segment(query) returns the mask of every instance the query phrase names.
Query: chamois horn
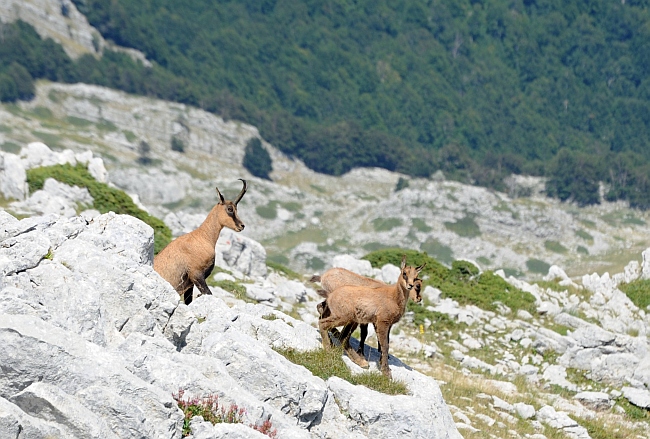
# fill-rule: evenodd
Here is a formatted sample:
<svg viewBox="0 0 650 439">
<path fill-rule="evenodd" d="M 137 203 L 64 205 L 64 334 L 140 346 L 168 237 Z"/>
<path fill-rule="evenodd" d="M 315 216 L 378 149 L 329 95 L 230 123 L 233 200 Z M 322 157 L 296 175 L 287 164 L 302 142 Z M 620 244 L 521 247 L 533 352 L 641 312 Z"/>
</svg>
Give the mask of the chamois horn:
<svg viewBox="0 0 650 439">
<path fill-rule="evenodd" d="M 243 183 L 243 187 L 240 193 L 234 201 L 234 203 L 236 206 L 246 192 L 247 188 L 247 184 L 246 180 L 242 179 L 238 179 L 241 180 Z"/>
</svg>

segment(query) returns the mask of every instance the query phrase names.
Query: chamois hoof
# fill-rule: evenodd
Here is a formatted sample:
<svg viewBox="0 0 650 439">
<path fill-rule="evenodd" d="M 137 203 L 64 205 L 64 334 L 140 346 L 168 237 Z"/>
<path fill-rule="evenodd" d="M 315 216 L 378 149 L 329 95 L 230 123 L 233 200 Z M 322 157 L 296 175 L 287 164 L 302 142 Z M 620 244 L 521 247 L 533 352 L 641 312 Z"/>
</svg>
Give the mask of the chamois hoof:
<svg viewBox="0 0 650 439">
<path fill-rule="evenodd" d="M 351 360 L 360 367 L 364 369 L 368 369 L 369 368 L 369 364 L 367 360 L 361 355 L 360 355 L 354 350 L 350 348 L 346 349 L 346 353 Z"/>
</svg>

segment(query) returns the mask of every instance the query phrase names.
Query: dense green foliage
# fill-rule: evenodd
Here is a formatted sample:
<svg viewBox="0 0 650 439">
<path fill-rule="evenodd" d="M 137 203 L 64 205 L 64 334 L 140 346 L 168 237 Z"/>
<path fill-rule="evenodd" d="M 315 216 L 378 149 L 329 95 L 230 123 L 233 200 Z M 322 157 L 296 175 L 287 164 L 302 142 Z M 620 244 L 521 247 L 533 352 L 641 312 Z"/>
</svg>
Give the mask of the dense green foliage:
<svg viewBox="0 0 650 439">
<path fill-rule="evenodd" d="M 259 138 L 255 137 L 249 140 L 245 148 L 245 153 L 243 161 L 243 166 L 254 176 L 270 180 L 269 172 L 272 172 L 272 160 L 267 150 L 263 147 Z"/>
<path fill-rule="evenodd" d="M 256 125 L 265 139 L 320 173 L 341 174 L 356 166 L 376 166 L 424 177 L 439 169 L 449 177 L 501 189 L 504 176 L 514 172 L 549 176 L 548 194 L 583 204 L 598 202 L 597 181 L 608 182 L 607 199 L 628 199 L 632 206 L 650 208 L 650 42 L 650 11 L 645 1 L 614 2 L 602 0 L 417 0 L 406 2 L 333 0 L 329 2 L 272 0 L 257 1 L 209 0 L 178 2 L 170 0 L 74 0 L 77 6 L 108 40 L 143 51 L 156 65 L 150 70 L 122 55 L 108 52 L 99 60 L 87 55 L 73 64 L 56 49 L 47 54 L 55 74 L 42 73 L 36 64 L 25 65 L 17 54 L 27 50 L 26 60 L 41 60 L 33 54 L 52 42 L 36 42 L 32 35 L 22 44 L 0 44 L 0 73 L 16 61 L 34 78 L 56 76 L 58 80 L 78 80 L 195 105 L 228 118 L 236 118 Z"/>
<path fill-rule="evenodd" d="M 275 349 L 293 363 L 301 365 L 308 369 L 312 374 L 325 380 L 332 376 L 337 376 L 355 385 L 363 385 L 373 390 L 387 394 L 395 395 L 402 394 L 408 394 L 408 388 L 403 382 L 396 380 L 392 380 L 377 372 L 365 372 L 358 374 L 352 374 L 349 367 L 342 360 L 343 349 L 340 347 L 329 349 L 319 349 L 301 352 L 293 349 Z"/>
<path fill-rule="evenodd" d="M 27 170 L 27 180 L 30 192 L 42 189 L 46 178 L 52 178 L 69 185 L 87 188 L 94 201 L 93 208 L 103 213 L 112 211 L 118 214 L 126 214 L 137 218 L 148 224 L 154 229 L 154 251 L 157 255 L 171 240 L 171 231 L 161 220 L 150 215 L 136 206 L 128 195 L 122 191 L 111 187 L 94 179 L 83 164 L 73 166 L 68 164 L 34 168 Z"/>
<path fill-rule="evenodd" d="M 412 250 L 394 249 L 384 249 L 370 253 L 362 258 L 370 261 L 373 267 L 379 268 L 388 263 L 399 266 L 403 255 L 407 255 L 407 265 L 418 266 L 426 262 L 426 266 L 419 276 L 424 280 L 424 285 L 430 285 L 441 290 L 442 296 L 458 301 L 460 305 L 472 304 L 486 310 L 497 311 L 497 303 L 502 303 L 514 311 L 521 309 L 531 312 L 535 311 L 535 297 L 514 287 L 489 270 L 481 273 L 475 265 L 466 261 L 453 261 L 451 268 L 447 268 L 425 253 Z"/>
<path fill-rule="evenodd" d="M 619 289 L 624 292 L 633 303 L 642 310 L 647 310 L 647 308 L 650 304 L 650 279 L 642 280 L 638 280 L 625 284 L 619 285 Z"/>
</svg>

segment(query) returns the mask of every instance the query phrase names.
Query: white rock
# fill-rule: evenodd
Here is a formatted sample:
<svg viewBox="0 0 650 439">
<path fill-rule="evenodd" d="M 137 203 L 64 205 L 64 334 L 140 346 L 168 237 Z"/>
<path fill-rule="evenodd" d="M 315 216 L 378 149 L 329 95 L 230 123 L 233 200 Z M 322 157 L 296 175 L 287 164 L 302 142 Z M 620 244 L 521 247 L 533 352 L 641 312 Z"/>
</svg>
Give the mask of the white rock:
<svg viewBox="0 0 650 439">
<path fill-rule="evenodd" d="M 399 277 L 401 272 L 399 267 L 392 264 L 385 264 L 381 269 L 381 277 L 383 281 L 390 284 L 394 284 Z"/>
<path fill-rule="evenodd" d="M 643 389 L 636 388 L 630 387 L 622 387 L 623 396 L 626 398 L 633 404 L 639 407 L 646 408 L 650 408 L 650 391 Z"/>
<path fill-rule="evenodd" d="M 556 279 L 565 280 L 570 280 L 569 278 L 563 269 L 556 265 L 552 265 L 549 269 L 547 274 L 543 278 L 544 281 L 552 281 Z"/>
<path fill-rule="evenodd" d="M 266 261 L 266 251 L 262 245 L 252 239 L 228 229 L 224 228 L 221 232 L 215 251 L 215 264 L 222 267 L 236 270 L 248 276 L 257 277 L 261 277 L 266 276 L 267 272 Z"/>
<path fill-rule="evenodd" d="M 588 408 L 595 410 L 608 410 L 614 405 L 614 401 L 611 400 L 609 394 L 602 392 L 595 392 L 587 391 L 585 392 L 581 392 L 575 395 L 574 399 L 578 400 L 581 404 Z"/>
<path fill-rule="evenodd" d="M 6 153 L 0 151 L 0 193 L 6 199 L 24 200 L 28 193 L 28 186 L 26 180 L 26 171 L 20 159 L 17 155 Z"/>
<path fill-rule="evenodd" d="M 372 267 L 369 261 L 357 259 L 351 255 L 345 254 L 335 256 L 332 261 L 332 267 L 339 267 L 347 269 L 361 275 L 366 276 L 371 276 L 373 273 Z"/>
<path fill-rule="evenodd" d="M 535 416 L 536 411 L 532 405 L 527 404 L 519 402 L 514 404 L 513 405 L 514 409 L 518 416 L 519 416 L 523 419 L 529 419 Z"/>
</svg>

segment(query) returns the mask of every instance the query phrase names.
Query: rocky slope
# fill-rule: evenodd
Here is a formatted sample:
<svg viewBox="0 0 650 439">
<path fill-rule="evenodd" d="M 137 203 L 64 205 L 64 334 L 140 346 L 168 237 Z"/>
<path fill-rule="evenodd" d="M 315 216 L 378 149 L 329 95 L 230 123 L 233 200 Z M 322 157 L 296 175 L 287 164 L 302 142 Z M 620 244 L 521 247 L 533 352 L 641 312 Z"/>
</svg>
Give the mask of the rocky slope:
<svg viewBox="0 0 650 439">
<path fill-rule="evenodd" d="M 153 230 L 133 217 L 106 214 L 87 220 L 82 217 L 68 218 L 52 215 L 19 220 L 0 210 L 0 267 L 3 275 L 0 287 L 0 337 L 3 347 L 0 357 L 0 437 L 180 437 L 183 416 L 171 395 L 182 390 L 186 395 L 218 394 L 224 404 L 233 403 L 246 409 L 245 424 L 259 425 L 269 419 L 281 438 L 405 437 L 460 438 L 436 382 L 397 361 L 393 362 L 394 376 L 408 384 L 410 396 L 386 396 L 334 377 L 325 381 L 287 360 L 272 348 L 314 349 L 321 345 L 315 328 L 264 305 L 245 304 L 216 287 L 212 296 L 200 297 L 188 307 L 179 302 L 178 294 L 152 270 Z M 202 425 L 200 418 L 193 421 L 194 437 L 226 437 L 221 426 Z M 233 437 L 253 437 L 249 427 Z M 263 317 L 270 314 L 276 317 L 271 321 Z"/>
<path fill-rule="evenodd" d="M 183 389 L 189 396 L 213 393 L 248 410 L 245 425 L 257 425 L 270 418 L 282 437 L 458 437 L 455 427 L 467 438 L 649 438 L 650 376 L 649 317 L 618 288 L 620 284 L 650 278 L 650 249 L 642 253 L 641 263 L 632 260 L 619 275 L 584 275 L 576 284 L 558 266 L 552 266 L 542 287 L 496 272 L 511 283 L 535 296 L 535 313 L 498 306 L 498 312 L 460 305 L 429 285 L 424 291 L 425 307 L 438 321 L 426 319 L 419 329 L 408 316 L 392 331 L 391 348 L 402 359 L 392 358 L 393 377 L 407 384 L 410 396 L 386 396 L 332 376 L 326 382 L 288 361 L 273 349 L 318 350 L 320 343 L 315 326 L 317 297 L 312 285 L 267 268 L 265 247 L 245 236 L 225 229 L 217 246 L 217 266 L 213 280 L 235 282 L 246 289 L 241 298 L 214 286 L 212 296 L 199 297 L 188 307 L 178 301 L 176 293 L 152 271 L 152 229 L 130 217 L 85 210 L 77 217 L 80 204 L 89 204 L 88 193 L 48 179 L 42 190 L 9 205 L 10 210 L 48 210 L 57 212 L 18 220 L 4 211 L 0 213 L 0 267 L 4 275 L 0 289 L 0 319 L 5 349 L 2 360 L 0 424 L 12 433 L 20 428 L 38 435 L 59 434 L 122 437 L 127 429 L 146 437 L 178 437 L 180 418 L 170 395 Z M 103 161 L 90 153 L 54 152 L 41 144 L 29 144 L 19 155 L 3 154 L 4 171 L 0 171 L 0 190 L 24 195 L 25 168 L 56 163 L 85 163 L 97 179 L 107 179 Z M 389 282 L 396 276 L 394 266 L 375 269 L 350 255 L 337 255 L 330 263 Z M 191 424 L 196 437 L 226 437 L 232 427 L 208 425 L 197 419 Z M 372 348 L 366 351 L 375 370 L 379 354 Z M 250 428 L 240 426 L 238 435 L 252 438 Z M 362 371 L 347 360 L 355 374 Z"/>
<path fill-rule="evenodd" d="M 415 179 L 378 169 L 358 169 L 338 178 L 313 173 L 298 161 L 286 157 L 266 143 L 273 160 L 272 182 L 252 177 L 242 166 L 245 143 L 258 134 L 256 128 L 234 121 L 226 121 L 203 111 L 177 104 L 143 98 L 94 86 L 41 83 L 32 102 L 0 106 L 0 144 L 4 150 L 16 152 L 31 141 L 42 140 L 57 151 L 68 147 L 79 153 L 88 149 L 104 159 L 110 182 L 139 197 L 143 204 L 179 234 L 195 228 L 215 200 L 214 185 L 227 193 L 238 190 L 237 178 L 248 178 L 252 187 L 242 202 L 241 215 L 247 226 L 245 233 L 263 244 L 273 260 L 303 271 L 318 271 L 327 266 L 336 254 L 347 253 L 360 256 L 375 248 L 399 246 L 424 250 L 446 264 L 461 257 L 477 261 L 483 268 L 504 269 L 506 273 L 529 278 L 545 274 L 551 264 L 562 265 L 571 276 L 593 271 L 618 270 L 648 246 L 648 214 L 610 203 L 583 209 L 542 196 L 543 182 L 530 178 L 512 176 L 510 195 L 444 180 L 440 175 L 430 179 Z M 184 152 L 170 150 L 173 138 L 183 141 Z M 408 188 L 395 192 L 399 177 L 409 180 Z M 144 162 L 140 145 L 143 140 L 151 147 Z M 528 197 L 514 197 L 525 192 Z"/>
</svg>

